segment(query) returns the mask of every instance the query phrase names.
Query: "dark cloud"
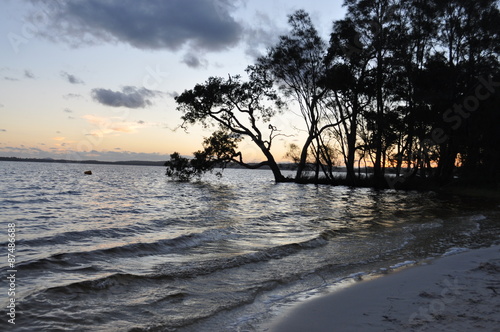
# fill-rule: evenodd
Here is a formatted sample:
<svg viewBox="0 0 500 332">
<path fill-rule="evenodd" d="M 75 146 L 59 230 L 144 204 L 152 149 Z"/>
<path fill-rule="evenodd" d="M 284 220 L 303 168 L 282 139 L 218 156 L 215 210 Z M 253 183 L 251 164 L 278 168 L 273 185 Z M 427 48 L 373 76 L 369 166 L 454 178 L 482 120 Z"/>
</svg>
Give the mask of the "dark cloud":
<svg viewBox="0 0 500 332">
<path fill-rule="evenodd" d="M 19 79 L 11 77 L 5 76 L 4 79 L 10 81 L 19 81 Z"/>
<path fill-rule="evenodd" d="M 80 79 L 73 75 L 63 71 L 60 73 L 62 77 L 66 79 L 69 83 L 74 84 L 84 84 L 83 80 Z"/>
<path fill-rule="evenodd" d="M 67 108 L 63 110 L 65 111 L 63 112 L 68 113 L 73 113 L 73 111 Z"/>
<path fill-rule="evenodd" d="M 0 132 L 6 132 L 8 130 L 4 129 L 0 129 Z"/>
<path fill-rule="evenodd" d="M 92 90 L 92 96 L 94 100 L 104 105 L 115 107 L 142 108 L 152 105 L 151 99 L 161 94 L 160 92 L 136 87 L 127 86 L 122 89 L 122 91 L 115 91 L 100 88 Z"/>
<path fill-rule="evenodd" d="M 206 68 L 208 63 L 207 62 L 206 60 L 202 59 L 198 56 L 192 53 L 187 53 L 184 57 L 182 61 L 184 63 L 188 66 L 192 68 Z"/>
<path fill-rule="evenodd" d="M 30 71 L 29 70 L 25 70 L 24 75 L 27 78 L 31 79 L 35 79 L 35 78 L 34 74 Z"/>
<path fill-rule="evenodd" d="M 196 49 L 215 51 L 228 48 L 237 44 L 242 37 L 244 28 L 230 14 L 236 9 L 235 1 L 225 0 L 150 0 L 146 1 L 128 0 L 75 0 L 73 1 L 60 1 L 58 6 L 51 6 L 44 2 L 39 2 L 40 5 L 45 5 L 50 13 L 51 21 L 42 33 L 48 38 L 69 43 L 74 46 L 103 42 L 123 42 L 140 49 L 165 49 L 176 50 L 186 45 Z"/>
</svg>

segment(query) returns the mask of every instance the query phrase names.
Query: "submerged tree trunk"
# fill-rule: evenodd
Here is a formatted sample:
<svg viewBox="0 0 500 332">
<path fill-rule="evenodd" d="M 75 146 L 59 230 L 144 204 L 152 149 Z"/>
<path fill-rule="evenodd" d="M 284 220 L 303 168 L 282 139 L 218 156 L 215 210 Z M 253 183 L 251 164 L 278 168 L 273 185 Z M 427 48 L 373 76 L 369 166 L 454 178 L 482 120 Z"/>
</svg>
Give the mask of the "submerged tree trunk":
<svg viewBox="0 0 500 332">
<path fill-rule="evenodd" d="M 282 174 L 280 169 L 273 156 L 271 154 L 269 158 L 268 156 L 268 165 L 273 173 L 274 177 L 276 183 L 283 182 L 286 180 L 284 176 Z"/>
<path fill-rule="evenodd" d="M 444 182 L 449 182 L 453 177 L 453 172 L 455 167 L 455 163 L 458 153 L 454 143 L 453 137 L 451 137 L 449 141 L 441 146 L 441 157 L 439 161 L 438 168 L 438 180 Z"/>
<path fill-rule="evenodd" d="M 355 185 L 356 180 L 356 176 L 354 168 L 355 160 L 356 145 L 357 131 L 357 118 L 359 111 L 358 106 L 356 100 L 353 109 L 352 118 L 350 124 L 350 129 L 347 135 L 347 161 L 346 165 L 347 177 L 348 182 Z"/>
<path fill-rule="evenodd" d="M 309 148 L 312 143 L 313 139 L 312 135 L 309 135 L 309 136 L 304 144 L 304 145 L 301 152 L 300 159 L 297 169 L 296 174 L 296 180 L 301 180 L 303 176 L 303 173 L 306 167 L 308 152 Z"/>
</svg>

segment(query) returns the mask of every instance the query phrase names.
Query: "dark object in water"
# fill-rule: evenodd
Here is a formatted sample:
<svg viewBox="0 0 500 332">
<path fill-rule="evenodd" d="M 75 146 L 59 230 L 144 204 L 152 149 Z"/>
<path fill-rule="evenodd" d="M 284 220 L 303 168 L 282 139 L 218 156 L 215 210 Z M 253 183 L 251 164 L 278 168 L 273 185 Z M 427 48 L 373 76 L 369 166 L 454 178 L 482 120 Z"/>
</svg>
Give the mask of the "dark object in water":
<svg viewBox="0 0 500 332">
<path fill-rule="evenodd" d="M 85 171 L 84 174 L 88 175 L 92 175 L 92 172 L 90 171 Z"/>
</svg>

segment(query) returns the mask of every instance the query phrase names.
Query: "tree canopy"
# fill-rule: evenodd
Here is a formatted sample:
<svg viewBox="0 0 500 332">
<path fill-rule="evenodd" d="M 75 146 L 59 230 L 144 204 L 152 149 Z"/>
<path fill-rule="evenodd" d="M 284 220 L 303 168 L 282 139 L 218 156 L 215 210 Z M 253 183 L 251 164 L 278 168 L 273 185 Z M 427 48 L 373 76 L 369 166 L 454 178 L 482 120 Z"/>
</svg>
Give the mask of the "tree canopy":
<svg viewBox="0 0 500 332">
<path fill-rule="evenodd" d="M 271 151 L 273 139 L 280 134 L 277 128 L 271 124 L 271 120 L 276 113 L 281 112 L 283 105 L 280 98 L 273 89 L 273 82 L 266 77 L 265 73 L 256 68 L 248 67 L 249 79 L 243 83 L 240 76 L 230 76 L 226 79 L 218 77 L 211 77 L 203 84 L 196 85 L 193 89 L 185 91 L 175 98 L 183 115 L 184 125 L 199 123 L 206 127 L 215 126 L 219 128 L 219 132 L 232 133 L 224 136 L 216 135 L 205 141 L 206 145 L 205 151 L 215 154 L 216 159 L 224 161 L 233 161 L 249 168 L 266 165 L 272 169 L 276 181 L 282 181 L 284 178 Z M 267 160 L 255 166 L 244 162 L 242 152 L 236 150 L 237 146 L 235 138 L 246 138 L 251 139 L 262 152 Z M 232 144 L 230 154 L 226 148 L 229 138 Z M 217 152 L 223 152 L 219 156 Z"/>
<path fill-rule="evenodd" d="M 277 128 L 272 123 L 276 115 L 286 110 L 283 100 L 292 99 L 299 109 L 306 135 L 302 143 L 293 143 L 288 154 L 297 164 L 296 182 L 312 173 L 314 181 L 325 180 L 334 184 L 333 168 L 339 158 L 346 167 L 348 183 L 355 184 L 366 177 L 362 172 L 371 174 L 374 186 L 399 187 L 416 179 L 446 184 L 457 178 L 479 182 L 496 183 L 500 181 L 500 67 L 500 11 L 495 0 L 432 0 L 428 1 L 416 0 L 345 0 L 346 18 L 333 22 L 329 41 L 322 39 L 308 14 L 301 9 L 289 16 L 290 31 L 247 69 L 248 80 L 244 81 L 240 76 L 213 77 L 176 97 L 185 125 L 199 123 L 205 126 L 214 126 L 226 134 L 218 140 L 204 142 L 205 150 L 194 159 L 216 161 L 233 161 L 245 165 L 242 152 L 238 150 L 237 143 L 242 139 L 250 139 L 263 153 L 265 160 L 262 164 L 271 167 L 276 181 L 285 181 L 271 149 L 273 140 L 278 135 L 291 135 L 290 128 Z M 228 139 L 232 147 L 219 154 L 213 152 Z M 395 176 L 387 178 L 387 171 L 395 172 Z"/>
</svg>

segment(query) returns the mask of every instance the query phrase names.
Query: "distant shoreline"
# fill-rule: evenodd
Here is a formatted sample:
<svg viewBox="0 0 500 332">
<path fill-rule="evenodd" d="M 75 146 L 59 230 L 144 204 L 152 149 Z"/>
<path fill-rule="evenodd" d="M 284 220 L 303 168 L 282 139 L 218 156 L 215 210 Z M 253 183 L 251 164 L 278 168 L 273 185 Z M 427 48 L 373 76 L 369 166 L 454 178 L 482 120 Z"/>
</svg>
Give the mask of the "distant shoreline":
<svg viewBox="0 0 500 332">
<path fill-rule="evenodd" d="M 86 160 L 80 160 L 82 161 L 60 159 L 44 158 L 29 158 L 7 157 L 0 157 L 0 161 L 25 162 L 55 163 L 62 163 L 85 164 L 98 164 L 121 165 L 146 166 L 164 166 L 164 161 L 111 161 Z"/>
<path fill-rule="evenodd" d="M 8 157 L 0 157 L 0 161 L 28 162 L 53 163 L 64 163 L 87 164 L 97 164 L 120 165 L 145 166 L 164 166 L 165 161 L 143 161 L 139 160 L 123 161 L 110 161 L 88 160 L 79 160 L 81 161 L 73 160 L 60 159 L 46 158 L 30 158 Z M 292 163 L 281 163 L 280 165 L 281 169 L 286 170 L 294 170 L 296 167 L 296 165 Z M 235 164 L 228 164 L 225 168 L 240 168 L 244 169 L 245 167 Z M 262 169 L 267 169 L 269 168 L 263 165 Z M 339 168 L 339 171 L 343 171 L 343 168 Z M 253 163 L 249 163 L 249 165 L 253 165 Z"/>
</svg>

